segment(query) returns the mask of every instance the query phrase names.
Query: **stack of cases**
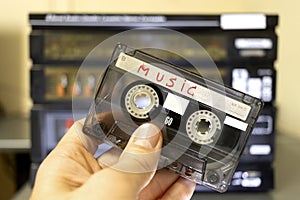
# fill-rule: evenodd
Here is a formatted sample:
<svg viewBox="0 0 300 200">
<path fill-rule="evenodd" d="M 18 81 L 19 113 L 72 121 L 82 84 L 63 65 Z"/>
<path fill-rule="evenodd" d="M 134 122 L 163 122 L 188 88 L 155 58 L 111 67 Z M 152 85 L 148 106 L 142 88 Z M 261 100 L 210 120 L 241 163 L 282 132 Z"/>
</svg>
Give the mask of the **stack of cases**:
<svg viewBox="0 0 300 200">
<path fill-rule="evenodd" d="M 275 30 L 278 23 L 278 17 L 274 15 L 253 14 L 225 15 L 110 15 L 58 14 L 31 14 L 29 19 L 32 29 L 30 36 L 30 54 L 33 64 L 31 70 L 31 94 L 34 104 L 31 111 L 32 165 L 31 169 L 32 181 L 40 164 L 47 155 L 55 146 L 74 121 L 72 113 L 72 95 L 89 102 L 82 107 L 82 118 L 86 115 L 89 103 L 93 95 L 97 83 L 89 80 L 99 77 L 91 77 L 96 71 L 105 69 L 105 64 L 90 65 L 90 73 L 82 74 L 80 78 L 76 78 L 77 71 L 84 59 L 93 48 L 108 37 L 115 34 L 132 28 L 143 27 L 161 27 L 173 29 L 188 35 L 197 41 L 204 47 L 215 62 L 223 79 L 224 83 L 234 88 L 260 98 L 265 102 L 265 106 L 253 131 L 232 181 L 229 191 L 268 191 L 274 187 L 274 172 L 273 165 L 275 148 L 274 144 L 275 136 L 275 121 L 276 109 L 274 105 L 276 86 L 276 71 L 274 67 L 277 53 L 277 36 Z M 209 191 L 203 187 L 197 186 L 196 191 Z M 161 36 L 171 40 L 167 36 Z M 110 54 L 112 52 L 101 52 Z M 151 33 L 147 36 L 151 38 Z M 173 38 L 175 43 L 177 38 Z"/>
</svg>

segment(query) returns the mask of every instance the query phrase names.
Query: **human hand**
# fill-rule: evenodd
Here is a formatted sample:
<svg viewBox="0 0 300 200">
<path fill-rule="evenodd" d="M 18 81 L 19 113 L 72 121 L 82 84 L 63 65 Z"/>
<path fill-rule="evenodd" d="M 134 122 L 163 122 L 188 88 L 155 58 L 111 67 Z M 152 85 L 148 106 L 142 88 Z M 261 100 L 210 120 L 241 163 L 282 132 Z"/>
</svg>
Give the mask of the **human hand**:
<svg viewBox="0 0 300 200">
<path fill-rule="evenodd" d="M 114 149 L 103 154 L 100 158 L 96 159 L 93 156 L 98 144 L 92 139 L 82 133 L 82 123 L 78 120 L 65 135 L 54 149 L 43 162 L 39 168 L 31 197 L 32 200 L 39 199 L 132 199 L 190 199 L 196 184 L 164 169 L 155 171 L 159 157 L 162 143 L 162 137 L 161 133 L 157 127 L 151 124 L 143 124 L 134 132 L 125 149 L 120 156 Z M 106 161 L 114 163 L 111 167 L 105 165 Z"/>
</svg>

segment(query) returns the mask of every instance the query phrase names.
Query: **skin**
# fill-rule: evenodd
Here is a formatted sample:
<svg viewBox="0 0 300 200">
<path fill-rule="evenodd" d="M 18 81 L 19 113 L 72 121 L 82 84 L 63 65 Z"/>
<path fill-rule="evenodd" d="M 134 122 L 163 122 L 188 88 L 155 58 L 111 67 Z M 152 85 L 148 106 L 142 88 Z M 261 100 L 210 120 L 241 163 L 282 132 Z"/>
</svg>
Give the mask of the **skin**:
<svg viewBox="0 0 300 200">
<path fill-rule="evenodd" d="M 165 200 L 170 199 L 174 200 L 179 199 L 191 199 L 196 184 L 164 169 L 156 171 L 156 168 L 162 143 L 162 135 L 158 128 L 151 124 L 146 124 L 139 127 L 134 133 L 121 155 L 112 150 L 105 153 L 98 159 L 94 158 L 92 152 L 94 148 L 92 143 L 81 131 L 82 124 L 78 120 L 61 140 L 57 146 L 42 163 L 38 171 L 34 187 L 30 200 L 43 199 L 122 199 L 126 200 L 137 199 L 145 200 L 152 199 L 160 199 Z M 109 167 L 105 165 L 105 160 L 109 160 L 114 163 Z M 148 155 L 146 161 L 144 155 Z"/>
</svg>

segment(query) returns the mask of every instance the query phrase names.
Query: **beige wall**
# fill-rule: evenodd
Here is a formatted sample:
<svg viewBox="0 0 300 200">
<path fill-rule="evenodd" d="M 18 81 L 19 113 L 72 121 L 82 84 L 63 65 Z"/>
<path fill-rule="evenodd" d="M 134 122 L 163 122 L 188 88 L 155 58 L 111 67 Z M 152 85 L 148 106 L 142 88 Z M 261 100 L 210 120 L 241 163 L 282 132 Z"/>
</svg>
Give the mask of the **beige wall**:
<svg viewBox="0 0 300 200">
<path fill-rule="evenodd" d="M 300 32 L 299 24 L 300 16 L 298 9 L 300 6 L 300 1 L 293 1 L 271 0 L 266 1 L 256 0 L 212 0 L 208 1 L 194 0 L 126 0 L 84 0 L 49 0 L 45 1 L 37 0 L 8 0 L 0 2 L 0 103 L 8 114 L 13 115 L 27 115 L 31 105 L 29 94 L 29 74 L 30 62 L 28 52 L 28 36 L 29 32 L 28 21 L 28 13 L 33 12 L 80 12 L 103 13 L 186 13 L 203 14 L 237 12 L 260 12 L 280 15 L 280 23 L 278 31 L 279 35 L 279 47 L 278 60 L 275 65 L 278 71 L 277 90 L 277 103 L 279 110 L 277 124 L 277 128 L 283 133 L 292 134 L 300 138 L 300 123 L 298 117 L 300 113 L 300 94 L 298 94 L 300 83 L 299 72 L 300 74 L 300 67 L 297 60 L 300 44 L 299 40 Z"/>
</svg>

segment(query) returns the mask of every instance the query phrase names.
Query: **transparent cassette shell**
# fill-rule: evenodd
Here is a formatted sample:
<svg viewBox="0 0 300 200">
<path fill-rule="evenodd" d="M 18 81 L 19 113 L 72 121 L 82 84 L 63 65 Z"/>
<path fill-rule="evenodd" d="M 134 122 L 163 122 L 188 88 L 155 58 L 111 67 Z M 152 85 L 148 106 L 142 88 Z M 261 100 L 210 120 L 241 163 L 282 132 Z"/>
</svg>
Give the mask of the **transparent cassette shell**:
<svg viewBox="0 0 300 200">
<path fill-rule="evenodd" d="M 220 192 L 226 191 L 237 165 L 241 154 L 263 105 L 262 101 L 233 89 L 212 81 L 173 65 L 139 50 L 132 49 L 122 44 L 117 44 L 108 67 L 100 84 L 94 100 L 91 106 L 83 128 L 84 133 L 95 137 L 113 146 L 123 149 L 126 145 L 131 135 L 140 124 L 147 122 L 157 125 L 163 131 L 163 146 L 159 163 L 159 168 L 165 167 L 186 178 Z M 171 106 L 175 101 L 179 106 Z"/>
</svg>

